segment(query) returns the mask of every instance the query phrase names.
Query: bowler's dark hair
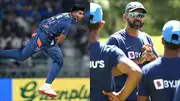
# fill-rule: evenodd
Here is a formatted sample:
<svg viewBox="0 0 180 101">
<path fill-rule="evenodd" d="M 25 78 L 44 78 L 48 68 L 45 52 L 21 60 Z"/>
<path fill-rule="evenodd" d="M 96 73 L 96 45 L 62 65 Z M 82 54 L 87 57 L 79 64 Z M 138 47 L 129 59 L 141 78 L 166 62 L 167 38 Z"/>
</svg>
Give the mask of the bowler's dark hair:
<svg viewBox="0 0 180 101">
<path fill-rule="evenodd" d="M 82 5 L 80 4 L 74 4 L 74 5 L 71 10 L 71 12 L 77 11 L 82 10 L 80 11 L 85 11 L 86 8 Z"/>
</svg>

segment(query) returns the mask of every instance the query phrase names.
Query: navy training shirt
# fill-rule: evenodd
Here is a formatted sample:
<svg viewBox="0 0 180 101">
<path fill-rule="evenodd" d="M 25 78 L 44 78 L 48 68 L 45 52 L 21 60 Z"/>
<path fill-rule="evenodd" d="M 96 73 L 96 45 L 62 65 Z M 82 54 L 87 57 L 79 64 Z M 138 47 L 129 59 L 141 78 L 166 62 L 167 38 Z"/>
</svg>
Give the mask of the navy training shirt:
<svg viewBox="0 0 180 101">
<path fill-rule="evenodd" d="M 45 19 L 42 21 L 41 21 L 40 25 L 40 29 L 46 32 L 47 33 L 52 34 L 56 36 L 59 36 L 61 34 L 67 35 L 69 32 L 71 28 L 72 24 L 76 23 L 76 20 L 72 17 L 71 13 L 60 13 L 62 14 L 58 14 L 49 18 Z"/>
<path fill-rule="evenodd" d="M 143 76 L 141 81 L 139 85 L 138 91 L 138 95 L 141 96 L 150 96 L 151 100 L 152 101 L 173 101 L 174 95 L 176 88 L 176 87 L 180 85 L 180 58 L 167 58 L 163 57 L 165 58 L 159 58 L 146 65 L 142 68 Z"/>
<path fill-rule="evenodd" d="M 149 35 L 143 32 L 139 31 L 138 36 L 136 37 L 128 35 L 128 33 L 124 30 L 126 29 L 123 29 L 119 31 L 110 36 L 110 38 L 108 40 L 107 44 L 110 45 L 115 45 L 123 51 L 129 59 L 133 60 L 137 59 L 142 55 L 141 50 L 144 44 L 151 44 L 153 45 L 152 41 Z M 117 92 L 122 89 L 122 88 L 124 85 L 127 78 L 127 75 L 124 74 L 124 75 L 114 77 L 115 85 L 115 91 Z M 127 99 L 128 100 L 137 100 L 137 87 L 130 95 Z M 157 56 L 157 54 L 154 49 L 153 47 L 153 51 L 156 56 Z M 149 62 L 145 62 L 144 64 L 138 66 L 142 67 L 143 65 L 148 63 Z"/>
<path fill-rule="evenodd" d="M 102 90 L 108 91 L 112 91 L 112 68 L 119 64 L 122 59 L 127 59 L 127 58 L 123 52 L 123 51 L 118 48 L 114 45 L 103 45 L 98 42 L 96 42 L 91 44 L 90 45 L 90 86 L 90 100 L 93 101 L 108 101 L 108 97 L 104 95 L 103 96 Z"/>
</svg>

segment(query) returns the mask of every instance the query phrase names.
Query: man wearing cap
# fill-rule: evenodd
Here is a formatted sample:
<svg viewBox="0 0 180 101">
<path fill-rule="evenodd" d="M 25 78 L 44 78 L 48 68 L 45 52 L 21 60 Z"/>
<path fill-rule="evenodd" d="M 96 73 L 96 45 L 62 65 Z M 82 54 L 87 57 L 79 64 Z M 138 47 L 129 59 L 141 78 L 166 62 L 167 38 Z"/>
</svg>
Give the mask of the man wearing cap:
<svg viewBox="0 0 180 101">
<path fill-rule="evenodd" d="M 90 97 L 91 101 L 107 101 L 112 100 L 107 98 L 111 98 L 115 101 L 124 101 L 129 95 L 133 90 L 139 82 L 141 78 L 141 69 L 132 61 L 126 57 L 122 50 L 113 45 L 102 45 L 99 41 L 99 32 L 103 27 L 105 23 L 102 18 L 103 14 L 102 9 L 100 5 L 94 3 L 90 3 L 90 22 L 89 27 L 90 37 L 89 35 L 90 41 L 89 45 L 90 53 Z M 112 69 L 114 69 L 114 68 L 118 69 L 120 75 L 121 74 L 127 74 L 128 76 L 126 83 L 122 89 L 117 93 L 112 92 L 111 85 L 112 87 Z"/>
<path fill-rule="evenodd" d="M 132 60 L 141 67 L 145 64 L 156 59 L 157 55 L 157 54 L 154 50 L 152 41 L 149 35 L 144 32 L 140 31 L 140 28 L 142 28 L 144 23 L 145 17 L 147 12 L 143 5 L 141 3 L 137 2 L 130 2 L 126 7 L 125 12 L 123 16 L 124 19 L 127 23 L 126 27 L 110 36 L 107 43 L 109 45 L 115 45 L 119 48 L 125 53 L 128 58 Z M 115 85 L 115 90 L 116 92 L 123 88 L 123 84 L 124 85 L 127 78 L 127 75 L 117 76 L 115 76 L 119 73 L 113 72 L 114 77 Z M 137 89 L 135 89 L 131 95 L 127 98 L 127 101 L 137 101 Z M 144 51 L 143 47 L 144 48 L 147 47 Z"/>
<path fill-rule="evenodd" d="M 174 95 L 176 88 L 176 87 L 180 85 L 180 72 L 179 74 L 180 66 L 180 21 L 173 20 L 169 21 L 164 25 L 162 32 L 162 43 L 164 46 L 164 53 L 163 57 L 159 58 L 152 62 L 142 67 L 143 75 L 143 77 L 139 85 L 138 92 L 138 101 L 148 101 L 149 96 L 151 100 L 152 101 L 173 101 Z"/>
</svg>

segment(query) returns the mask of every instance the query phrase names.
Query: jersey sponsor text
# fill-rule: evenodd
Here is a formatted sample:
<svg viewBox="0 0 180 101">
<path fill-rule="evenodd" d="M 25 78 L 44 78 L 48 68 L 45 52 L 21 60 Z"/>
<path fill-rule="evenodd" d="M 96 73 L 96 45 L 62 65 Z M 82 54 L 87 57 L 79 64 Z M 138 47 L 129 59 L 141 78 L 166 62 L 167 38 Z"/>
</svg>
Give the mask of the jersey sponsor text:
<svg viewBox="0 0 180 101">
<path fill-rule="evenodd" d="M 180 86 L 180 79 L 178 80 L 165 80 L 161 79 L 158 79 L 154 80 L 154 85 L 157 90 L 168 88 L 176 88 L 179 84 Z"/>
<path fill-rule="evenodd" d="M 97 67 L 101 68 L 104 68 L 105 67 L 104 60 L 98 60 L 96 61 L 90 61 L 90 68 L 99 68 Z"/>
</svg>

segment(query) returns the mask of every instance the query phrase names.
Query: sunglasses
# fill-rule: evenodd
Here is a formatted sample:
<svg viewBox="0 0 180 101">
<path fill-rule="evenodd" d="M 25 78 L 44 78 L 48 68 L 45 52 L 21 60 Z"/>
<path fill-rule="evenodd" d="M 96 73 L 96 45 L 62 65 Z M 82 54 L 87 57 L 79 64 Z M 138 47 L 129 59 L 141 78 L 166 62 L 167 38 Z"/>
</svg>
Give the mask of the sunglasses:
<svg viewBox="0 0 180 101">
<path fill-rule="evenodd" d="M 138 18 L 143 18 L 147 15 L 145 13 L 135 12 L 131 12 L 130 11 L 129 16 L 133 18 L 140 17 Z"/>
</svg>

